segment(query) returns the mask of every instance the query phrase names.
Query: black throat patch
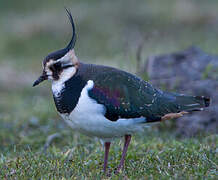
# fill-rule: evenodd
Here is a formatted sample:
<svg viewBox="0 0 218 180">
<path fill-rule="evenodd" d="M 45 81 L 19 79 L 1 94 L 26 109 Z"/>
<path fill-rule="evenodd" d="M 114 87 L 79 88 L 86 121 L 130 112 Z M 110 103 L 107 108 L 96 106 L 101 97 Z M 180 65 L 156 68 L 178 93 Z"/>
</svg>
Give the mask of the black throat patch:
<svg viewBox="0 0 218 180">
<path fill-rule="evenodd" d="M 61 93 L 57 96 L 56 96 L 53 94 L 54 99 L 57 110 L 60 113 L 65 113 L 70 114 L 76 106 L 79 100 L 79 98 L 81 94 L 82 89 L 84 88 L 87 82 L 77 73 L 72 77 L 72 78 L 65 82 L 65 86 Z"/>
</svg>

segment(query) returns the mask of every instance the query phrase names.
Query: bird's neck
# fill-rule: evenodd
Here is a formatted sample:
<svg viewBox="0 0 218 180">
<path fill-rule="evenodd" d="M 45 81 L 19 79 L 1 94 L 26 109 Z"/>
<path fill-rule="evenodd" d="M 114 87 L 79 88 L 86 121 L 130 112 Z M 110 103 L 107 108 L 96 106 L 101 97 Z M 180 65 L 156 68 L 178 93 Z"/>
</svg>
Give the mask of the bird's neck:
<svg viewBox="0 0 218 180">
<path fill-rule="evenodd" d="M 87 82 L 83 80 L 81 76 L 76 74 L 75 75 L 70 78 L 70 79 L 66 81 L 61 84 L 56 84 L 52 83 L 52 87 L 53 95 L 56 107 L 59 113 L 65 113 L 70 114 L 77 104 L 82 90 L 85 86 Z"/>
</svg>

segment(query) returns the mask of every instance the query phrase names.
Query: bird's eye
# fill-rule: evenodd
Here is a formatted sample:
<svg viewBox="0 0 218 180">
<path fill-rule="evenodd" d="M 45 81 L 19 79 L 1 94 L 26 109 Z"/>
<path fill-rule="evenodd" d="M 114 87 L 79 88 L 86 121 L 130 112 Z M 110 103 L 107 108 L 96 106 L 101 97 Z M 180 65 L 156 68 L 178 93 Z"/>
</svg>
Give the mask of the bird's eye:
<svg viewBox="0 0 218 180">
<path fill-rule="evenodd" d="M 61 69 L 61 63 L 56 63 L 53 65 L 56 70 Z"/>
<path fill-rule="evenodd" d="M 50 66 L 49 68 L 53 71 L 61 71 L 61 63 L 57 62 L 59 63 L 56 63 Z"/>
</svg>

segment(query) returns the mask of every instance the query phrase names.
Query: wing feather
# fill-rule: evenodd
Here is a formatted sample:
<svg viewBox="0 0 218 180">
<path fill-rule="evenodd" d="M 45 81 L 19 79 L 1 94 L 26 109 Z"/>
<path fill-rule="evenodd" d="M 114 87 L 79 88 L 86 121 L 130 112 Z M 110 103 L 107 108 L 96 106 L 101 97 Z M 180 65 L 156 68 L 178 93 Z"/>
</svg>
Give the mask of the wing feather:
<svg viewBox="0 0 218 180">
<path fill-rule="evenodd" d="M 156 118 L 152 113 L 151 107 L 154 103 L 155 97 L 159 92 L 148 83 L 137 77 L 131 74 L 127 73 L 123 71 L 118 71 L 115 69 L 110 69 L 108 72 L 106 68 L 105 72 L 103 69 L 97 76 L 93 78 L 94 84 L 93 89 L 89 91 L 89 96 L 94 99 L 99 103 L 104 105 L 106 108 L 106 112 L 105 117 L 112 121 L 115 121 L 120 118 L 135 118 L 143 116 L 144 117 L 153 119 Z"/>
</svg>

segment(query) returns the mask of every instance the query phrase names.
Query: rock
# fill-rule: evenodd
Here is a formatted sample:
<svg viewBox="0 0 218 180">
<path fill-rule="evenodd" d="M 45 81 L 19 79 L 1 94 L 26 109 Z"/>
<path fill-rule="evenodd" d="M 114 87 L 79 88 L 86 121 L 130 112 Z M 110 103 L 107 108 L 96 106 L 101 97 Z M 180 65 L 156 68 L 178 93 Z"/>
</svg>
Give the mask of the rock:
<svg viewBox="0 0 218 180">
<path fill-rule="evenodd" d="M 218 133 L 218 66 L 218 56 L 208 54 L 204 52 L 200 49 L 196 47 L 191 47 L 183 51 L 164 55 L 149 57 L 144 68 L 147 73 L 150 80 L 153 85 L 160 88 L 163 88 L 168 91 L 176 91 L 182 93 L 196 95 L 202 95 L 211 97 L 212 101 L 211 106 L 204 111 L 200 112 L 196 112 L 189 115 L 184 116 L 176 120 L 176 124 L 177 130 L 180 134 L 190 136 L 195 134 L 200 131 L 211 132 Z"/>
</svg>

